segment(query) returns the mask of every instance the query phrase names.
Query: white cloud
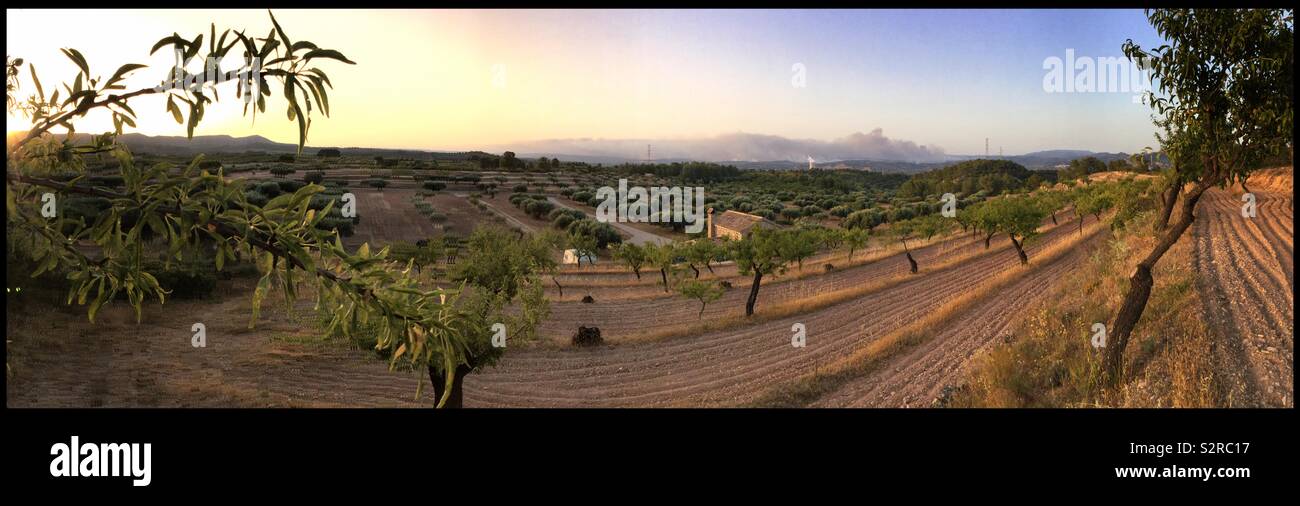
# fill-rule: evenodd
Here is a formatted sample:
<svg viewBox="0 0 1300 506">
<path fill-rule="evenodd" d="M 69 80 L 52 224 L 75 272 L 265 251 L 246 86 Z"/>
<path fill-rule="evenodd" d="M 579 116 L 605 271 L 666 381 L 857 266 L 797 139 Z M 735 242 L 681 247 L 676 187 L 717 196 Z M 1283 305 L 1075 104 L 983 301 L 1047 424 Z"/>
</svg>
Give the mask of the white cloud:
<svg viewBox="0 0 1300 506">
<path fill-rule="evenodd" d="M 866 159 L 921 162 L 944 160 L 945 156 L 943 149 L 936 146 L 919 145 L 912 141 L 887 138 L 879 127 L 868 133 L 857 132 L 831 141 L 807 139 L 792 139 L 780 136 L 739 132 L 698 139 L 614 139 L 592 138 L 552 139 L 522 142 L 506 146 L 493 146 L 494 151 L 512 150 L 516 152 L 550 156 L 561 155 L 620 158 L 639 160 L 645 158 L 647 144 L 652 145 L 654 159 L 686 159 L 706 161 L 805 161 L 809 156 L 819 161 Z"/>
</svg>

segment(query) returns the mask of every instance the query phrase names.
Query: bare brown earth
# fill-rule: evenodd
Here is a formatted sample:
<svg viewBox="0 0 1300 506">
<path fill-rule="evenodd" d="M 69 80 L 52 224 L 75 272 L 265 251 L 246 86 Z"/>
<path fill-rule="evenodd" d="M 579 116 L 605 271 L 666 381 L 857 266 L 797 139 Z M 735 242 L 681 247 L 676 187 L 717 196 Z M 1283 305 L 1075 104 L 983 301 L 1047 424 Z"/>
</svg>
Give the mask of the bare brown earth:
<svg viewBox="0 0 1300 506">
<path fill-rule="evenodd" d="M 1288 167 L 1286 175 L 1269 170 L 1247 183 L 1256 197 L 1257 209 L 1255 218 L 1242 217 L 1241 188 L 1207 190 L 1198 209 L 1194 232 L 1196 239 L 1196 259 L 1204 314 L 1216 342 L 1215 356 L 1220 370 L 1231 376 L 1226 383 L 1237 386 L 1228 396 L 1232 406 L 1294 406 L 1294 369 L 1293 354 L 1294 313 L 1293 198 Z"/>
<path fill-rule="evenodd" d="M 169 301 L 162 307 L 152 304 L 145 308 L 143 322 L 136 324 L 132 310 L 120 301 L 105 307 L 93 326 L 86 321 L 85 307 L 9 299 L 6 324 L 7 358 L 12 370 L 5 387 L 8 407 L 335 407 L 428 406 L 432 401 L 426 393 L 423 403 L 414 402 L 417 376 L 388 372 L 386 363 L 368 352 L 349 349 L 338 341 L 323 342 L 311 334 L 316 327 L 307 303 L 291 314 L 269 299 L 256 330 L 247 329 L 254 280 L 237 280 L 223 286 L 219 300 Z M 206 325 L 207 348 L 194 348 L 191 344 L 193 323 Z"/>
<path fill-rule="evenodd" d="M 741 405 L 754 400 L 769 389 L 841 358 L 860 346 L 920 318 L 953 297 L 957 297 L 1006 269 L 1022 268 L 1015 256 L 1004 251 L 993 251 L 952 266 L 916 276 L 892 288 L 791 317 L 650 343 L 636 343 L 589 349 L 530 349 L 508 354 L 499 366 L 471 376 L 466 382 L 466 405 L 479 407 L 724 406 Z M 1071 239 L 1073 231 L 1064 226 L 1052 229 L 1028 249 L 1031 259 L 1036 252 L 1059 241 Z M 791 347 L 791 330 L 793 323 L 804 323 L 807 330 L 807 347 Z M 661 318 L 657 313 L 642 313 L 647 321 Z"/>
<path fill-rule="evenodd" d="M 146 307 L 144 322 L 135 323 L 130 309 L 118 302 L 102 311 L 98 324 L 86 323 L 84 308 L 10 302 L 7 321 L 8 357 L 13 370 L 7 385 L 7 404 L 12 407 L 47 406 L 253 406 L 429 406 L 428 391 L 418 402 L 414 397 L 419 374 L 388 372 L 387 365 L 366 351 L 348 349 L 337 341 L 320 342 L 314 335 L 314 315 L 304 303 L 293 311 L 269 304 L 256 330 L 247 330 L 249 281 L 224 282 L 218 301 L 170 301 L 163 307 Z M 807 372 L 921 316 L 939 304 L 1006 268 L 1020 268 L 1014 255 L 1001 246 L 963 262 L 919 274 L 890 289 L 793 317 L 663 341 L 583 349 L 542 347 L 511 349 L 500 366 L 469 377 L 466 394 L 468 406 L 608 406 L 737 405 L 752 399 L 768 387 Z M 800 349 L 790 347 L 790 325 L 797 321 L 808 326 L 808 347 Z M 1064 222 L 1030 247 L 1030 253 L 1074 233 Z M 190 347 L 191 325 L 197 321 L 207 325 L 208 348 Z"/>
<path fill-rule="evenodd" d="M 372 247 L 397 241 L 414 242 L 441 234 L 438 226 L 418 212 L 410 200 L 415 194 L 415 190 L 387 189 L 383 191 L 352 189 L 357 198 L 357 212 L 361 219 L 352 236 L 344 238 L 344 245 L 352 250 L 363 243 L 369 243 Z"/>
<path fill-rule="evenodd" d="M 1062 277 L 1086 255 L 1088 244 L 1078 244 L 1065 254 L 1044 265 L 1035 266 L 1016 281 L 994 293 L 985 294 L 980 301 L 949 320 L 933 337 L 910 350 L 886 361 L 867 375 L 847 383 L 813 403 L 813 407 L 927 407 L 942 396 L 944 387 L 956 387 L 964 378 L 967 364 L 991 345 L 1012 336 L 1006 335 L 1019 319 L 1015 317 L 1043 301 Z"/>
<path fill-rule="evenodd" d="M 423 199 L 430 203 L 435 211 L 446 216 L 446 220 L 440 223 L 443 233 L 463 237 L 468 237 L 474 229 L 487 215 L 469 202 L 467 198 L 444 192 L 439 192 L 432 196 Z M 428 218 L 416 214 L 421 218 L 428 220 Z M 415 212 L 413 207 L 411 212 Z"/>
<path fill-rule="evenodd" d="M 634 298 L 619 297 L 611 300 L 596 294 L 596 303 L 586 304 L 576 301 L 552 302 L 552 316 L 539 328 L 542 335 L 561 342 L 573 334 L 579 325 L 599 327 L 607 340 L 624 341 L 643 336 L 661 334 L 686 324 L 742 316 L 752 277 L 736 275 L 734 265 L 715 267 L 717 272 L 734 285 L 719 300 L 707 305 L 701 317 L 699 304 L 695 301 L 664 293 L 662 286 L 640 285 L 635 290 L 639 296 Z M 828 273 L 785 281 L 779 276 L 767 276 L 760 290 L 756 313 L 761 313 L 764 308 L 804 300 L 877 282 L 883 282 L 906 274 L 909 266 L 904 255 L 894 254 L 877 261 L 833 270 Z M 984 250 L 983 239 L 959 235 L 952 239 L 914 250 L 913 254 L 923 273 L 940 264 L 963 258 L 990 254 L 1015 259 L 1009 240 L 1002 236 L 995 238 L 988 250 Z M 1074 227 L 1074 222 L 1067 218 L 1052 230 L 1056 234 L 1069 233 Z M 565 290 L 570 299 L 595 290 L 577 290 L 571 287 Z M 805 262 L 804 270 L 824 270 L 822 262 Z M 656 269 L 641 274 L 652 283 L 661 277 Z M 792 266 L 787 276 L 798 273 L 797 267 Z M 654 315 L 648 318 L 635 318 L 630 315 Z"/>
</svg>

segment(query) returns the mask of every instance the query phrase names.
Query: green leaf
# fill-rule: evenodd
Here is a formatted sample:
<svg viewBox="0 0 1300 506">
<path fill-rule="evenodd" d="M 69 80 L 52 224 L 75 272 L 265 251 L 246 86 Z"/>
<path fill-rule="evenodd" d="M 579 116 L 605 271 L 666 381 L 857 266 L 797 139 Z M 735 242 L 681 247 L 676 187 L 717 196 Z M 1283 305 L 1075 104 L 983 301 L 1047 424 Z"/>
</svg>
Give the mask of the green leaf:
<svg viewBox="0 0 1300 506">
<path fill-rule="evenodd" d="M 271 30 L 266 38 L 263 46 L 258 56 L 264 60 L 279 44 L 279 41 L 275 39 L 275 31 Z"/>
<path fill-rule="evenodd" d="M 121 66 L 106 83 L 106 86 L 114 84 L 128 73 L 135 70 L 146 67 L 146 65 L 140 64 L 126 64 Z"/>
<path fill-rule="evenodd" d="M 279 35 L 284 44 L 289 48 L 289 52 L 292 53 L 293 52 L 293 48 L 290 40 L 285 33 L 269 8 L 268 13 L 270 16 L 274 27 L 276 31 Z"/>
<path fill-rule="evenodd" d="M 29 71 L 31 75 L 38 92 L 38 96 L 40 97 L 41 101 L 44 101 L 45 97 L 41 84 L 38 78 L 35 70 L 34 65 L 29 63 Z"/>
<path fill-rule="evenodd" d="M 125 100 L 120 100 L 121 99 L 109 103 L 116 106 L 122 108 L 130 116 L 135 117 L 136 115 L 131 107 L 129 106 Z"/>
<path fill-rule="evenodd" d="M 89 76 L 88 64 L 80 52 L 75 49 L 69 48 L 60 50 L 80 68 L 81 72 L 87 76 Z"/>
<path fill-rule="evenodd" d="M 341 53 L 339 51 L 326 49 L 317 49 L 310 51 L 304 55 L 303 60 L 305 62 L 310 60 L 313 58 L 327 58 L 336 60 L 350 64 L 355 64 L 355 62 L 348 59 Z"/>
<path fill-rule="evenodd" d="M 301 155 L 307 135 L 307 118 L 303 114 L 294 94 L 293 86 L 296 81 L 291 76 L 286 79 L 285 90 L 286 97 L 290 102 L 298 121 L 299 139 L 297 154 Z"/>
<path fill-rule="evenodd" d="M 328 97 L 324 88 L 321 87 L 319 78 L 314 76 L 309 76 L 308 84 L 317 101 L 320 105 L 327 118 L 330 115 Z"/>
<path fill-rule="evenodd" d="M 187 62 L 197 55 L 202 46 L 203 34 L 199 34 L 194 40 L 186 43 L 187 47 L 183 54 L 182 59 L 183 63 Z"/>
<path fill-rule="evenodd" d="M 102 282 L 101 284 L 101 296 L 95 298 L 91 303 L 88 312 L 88 318 L 91 323 L 94 323 L 95 316 L 103 304 L 104 302 L 104 297 L 102 297 Z"/>
<path fill-rule="evenodd" d="M 167 111 L 171 112 L 172 116 L 178 124 L 183 124 L 183 117 L 181 112 L 177 106 L 174 101 L 173 96 L 169 95 L 167 103 Z"/>
<path fill-rule="evenodd" d="M 178 34 L 174 33 L 173 35 L 159 40 L 152 48 L 149 54 L 152 55 L 159 49 L 167 45 L 171 45 L 179 47 L 188 45 L 188 41 L 180 37 Z"/>
<path fill-rule="evenodd" d="M 317 46 L 313 43 L 306 41 L 298 41 L 300 42 L 293 43 L 291 47 L 291 51 L 296 51 L 304 49 L 310 50 L 317 49 Z"/>
</svg>

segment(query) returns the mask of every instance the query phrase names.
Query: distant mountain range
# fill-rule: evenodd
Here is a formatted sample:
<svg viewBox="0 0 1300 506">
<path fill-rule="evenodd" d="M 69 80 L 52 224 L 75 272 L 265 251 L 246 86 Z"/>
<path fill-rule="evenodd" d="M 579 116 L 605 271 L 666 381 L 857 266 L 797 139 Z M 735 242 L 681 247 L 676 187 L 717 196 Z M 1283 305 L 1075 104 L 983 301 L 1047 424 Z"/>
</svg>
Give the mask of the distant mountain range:
<svg viewBox="0 0 1300 506">
<path fill-rule="evenodd" d="M 1057 165 L 1067 164 L 1072 160 L 1089 156 L 1097 158 L 1104 162 L 1108 162 L 1117 159 L 1128 159 L 1130 155 L 1126 153 L 1093 152 L 1086 150 L 1076 150 L 1058 149 L 1033 152 L 1021 155 L 997 156 L 951 155 L 958 160 L 977 159 L 981 158 L 1004 159 L 1013 161 L 1031 169 L 1038 169 L 1051 168 Z"/>
<path fill-rule="evenodd" d="M 297 148 L 296 144 L 276 142 L 259 135 L 236 137 L 225 135 L 201 135 L 188 139 L 182 136 L 152 136 L 130 132 L 117 138 L 130 147 L 133 152 L 175 156 L 191 156 L 199 154 L 295 153 Z M 881 172 L 916 173 L 944 166 L 954 162 L 980 158 L 1006 159 L 1033 169 L 1051 168 L 1085 156 L 1094 156 L 1105 162 L 1116 159 L 1127 159 L 1129 155 L 1124 153 L 1101 153 L 1084 150 L 1057 149 L 999 157 L 989 157 L 970 155 L 945 155 L 946 161 L 920 162 L 870 159 L 815 161 L 815 167 L 826 169 L 841 169 L 870 170 Z M 395 158 L 430 159 L 453 159 L 463 157 L 464 153 L 418 150 L 330 146 L 353 156 L 382 156 Z M 644 160 L 608 156 L 539 152 L 519 152 L 520 158 L 557 157 L 562 160 L 610 165 L 648 163 Z M 784 170 L 806 168 L 807 163 L 784 160 L 765 161 L 725 161 L 719 162 L 751 170 Z M 684 158 L 653 159 L 654 164 L 692 161 Z M 312 156 L 323 147 L 309 146 L 303 152 Z M 7 135 L 11 139 L 26 132 L 11 132 Z M 90 137 L 86 134 L 77 134 L 84 141 Z"/>
<path fill-rule="evenodd" d="M 200 153 L 209 154 L 231 154 L 264 153 L 272 154 L 293 153 L 297 151 L 297 144 L 276 142 L 259 135 L 236 137 L 228 135 L 197 135 L 190 139 L 183 136 L 152 136 L 135 133 L 127 133 L 118 137 L 118 142 L 125 144 L 135 153 L 143 153 L 173 156 L 192 156 Z M 429 151 L 379 148 L 320 146 L 305 146 L 303 154 L 314 155 L 319 149 L 326 148 L 340 149 L 349 154 L 359 156 L 383 156 L 397 158 L 429 159 L 448 154 Z M 78 142 L 84 142 L 90 138 L 90 134 L 76 134 Z M 8 139 L 27 134 L 25 132 L 9 132 Z"/>
</svg>

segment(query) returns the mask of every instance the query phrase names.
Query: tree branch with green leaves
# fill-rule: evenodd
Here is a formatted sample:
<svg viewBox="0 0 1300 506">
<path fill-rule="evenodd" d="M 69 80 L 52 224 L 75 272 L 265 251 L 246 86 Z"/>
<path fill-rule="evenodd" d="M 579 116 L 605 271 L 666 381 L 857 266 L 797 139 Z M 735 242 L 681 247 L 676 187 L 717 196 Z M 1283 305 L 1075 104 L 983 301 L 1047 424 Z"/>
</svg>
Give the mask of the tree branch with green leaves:
<svg viewBox="0 0 1300 506">
<path fill-rule="evenodd" d="M 17 84 L 8 85 L 8 104 L 32 121 L 32 130 L 7 146 L 6 199 L 10 252 L 27 254 L 38 266 L 32 275 L 53 271 L 64 273 L 69 285 L 67 303 L 86 305 L 89 319 L 120 293 L 125 293 L 139 321 L 146 298 L 165 303 L 167 292 L 143 265 L 153 255 L 170 262 L 198 255 L 211 255 L 219 271 L 229 262 L 251 259 L 261 275 L 252 297 L 253 307 L 250 328 L 257 321 L 263 301 L 275 289 L 282 291 L 287 305 L 298 299 L 300 284 L 314 284 L 317 308 L 332 314 L 325 333 L 349 335 L 363 325 L 374 332 L 376 348 L 389 354 L 391 367 L 442 373 L 437 405 L 446 406 L 458 376 L 448 373 L 483 363 L 482 345 L 490 339 L 489 321 L 497 317 L 507 301 L 477 302 L 472 298 L 486 290 L 427 286 L 413 272 L 413 262 L 398 263 L 388 259 L 388 247 L 374 253 L 366 243 L 353 252 L 346 251 L 337 232 L 316 227 L 335 205 L 331 200 L 322 210 L 311 206 L 312 197 L 324 189 L 313 183 L 257 206 L 246 198 L 244 183 L 200 168 L 202 155 L 181 169 L 166 164 L 138 167 L 126 146 L 116 142 L 124 126 L 134 126 L 137 115 L 128 103 L 140 95 L 167 94 L 167 111 L 192 134 L 208 105 L 218 102 L 218 83 L 205 81 L 184 67 L 203 51 L 203 33 L 190 40 L 174 34 L 159 41 L 152 50 L 175 47 L 180 59 L 160 86 L 123 93 L 122 79 L 145 66 L 126 63 L 107 79 L 93 75 L 88 61 L 74 48 L 63 52 L 79 69 L 74 79 L 47 97 L 32 64 L 27 66 L 36 91 L 24 102 L 16 99 Z M 267 80 L 281 81 L 289 118 L 299 123 L 299 154 L 306 142 L 313 108 L 329 113 L 327 89 L 332 87 L 324 71 L 309 64 L 319 58 L 354 63 L 335 50 L 323 49 L 308 41 L 291 41 L 272 14 L 272 28 L 266 37 L 254 38 L 227 29 L 218 37 L 213 24 L 202 65 L 209 70 L 233 49 L 241 48 L 244 65 L 234 72 L 237 99 L 247 97 L 244 111 L 265 112 L 267 98 L 275 94 Z M 38 211 L 44 194 L 90 196 L 107 200 L 109 207 L 92 219 L 46 218 Z M 78 143 L 74 123 L 95 109 L 111 110 L 115 130 Z M 92 181 L 85 161 L 105 156 L 116 158 L 118 183 L 110 186 Z M 526 335 L 536 326 L 538 311 L 526 311 L 518 332 Z M 21 60 L 9 60 L 10 83 L 15 83 Z M 175 101 L 189 104 L 187 119 Z M 51 133 L 56 126 L 66 129 L 66 136 Z M 532 262 L 531 268 L 546 268 L 541 262 Z"/>
</svg>

